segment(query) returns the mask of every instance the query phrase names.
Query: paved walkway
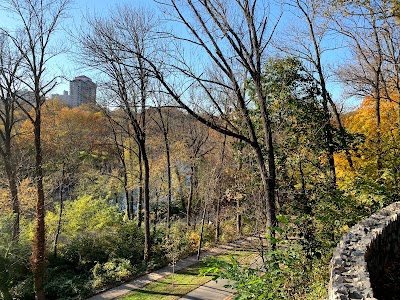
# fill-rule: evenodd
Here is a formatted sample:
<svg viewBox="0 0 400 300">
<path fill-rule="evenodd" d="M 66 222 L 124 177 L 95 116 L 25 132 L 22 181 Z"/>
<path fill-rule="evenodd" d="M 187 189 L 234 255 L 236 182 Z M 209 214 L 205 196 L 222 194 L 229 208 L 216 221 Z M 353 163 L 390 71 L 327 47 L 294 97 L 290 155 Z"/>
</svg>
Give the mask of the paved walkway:
<svg viewBox="0 0 400 300">
<path fill-rule="evenodd" d="M 148 274 L 144 275 L 133 280 L 129 282 L 96 295 L 86 300 L 105 300 L 114 299 L 122 296 L 130 292 L 141 288 L 150 283 L 158 280 L 171 274 L 172 272 L 172 266 L 168 266 Z M 249 237 L 234 242 L 223 245 L 218 246 L 210 249 L 201 253 L 200 259 L 221 254 L 234 249 L 242 248 L 247 246 L 257 239 L 253 237 Z M 179 271 L 195 264 L 198 262 L 196 254 L 178 261 L 175 267 L 175 271 Z M 201 299 L 199 298 L 182 298 L 185 299 Z M 207 300 L 210 298 L 202 298 Z M 217 285 L 215 288 L 219 288 Z"/>
<path fill-rule="evenodd" d="M 221 300 L 230 299 L 233 294 L 234 290 L 223 287 L 229 282 L 225 279 L 221 279 L 216 282 L 215 281 L 211 281 L 196 289 L 182 297 L 179 299 L 188 300 Z"/>
</svg>

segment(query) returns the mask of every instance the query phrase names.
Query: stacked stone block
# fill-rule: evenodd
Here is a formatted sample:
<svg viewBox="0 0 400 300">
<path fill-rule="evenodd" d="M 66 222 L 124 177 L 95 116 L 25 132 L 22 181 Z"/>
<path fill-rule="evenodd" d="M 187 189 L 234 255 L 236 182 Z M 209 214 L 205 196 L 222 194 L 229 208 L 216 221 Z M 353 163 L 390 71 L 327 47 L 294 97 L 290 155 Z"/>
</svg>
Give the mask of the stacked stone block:
<svg viewBox="0 0 400 300">
<path fill-rule="evenodd" d="M 348 233 L 344 235 L 334 251 L 330 266 L 330 281 L 328 291 L 329 300 L 349 300 L 358 299 L 371 300 L 375 299 L 372 287 L 375 279 L 382 273 L 385 266 L 390 258 L 399 253 L 400 243 L 400 202 L 396 202 L 388 206 L 352 227 Z"/>
</svg>

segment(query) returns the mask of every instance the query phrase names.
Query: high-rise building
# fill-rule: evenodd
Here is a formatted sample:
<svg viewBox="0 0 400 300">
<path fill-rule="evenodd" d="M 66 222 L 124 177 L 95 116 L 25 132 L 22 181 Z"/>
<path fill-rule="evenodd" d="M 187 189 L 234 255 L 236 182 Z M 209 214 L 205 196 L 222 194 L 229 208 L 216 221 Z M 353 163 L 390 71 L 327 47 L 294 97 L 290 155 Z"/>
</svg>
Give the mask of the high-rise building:
<svg viewBox="0 0 400 300">
<path fill-rule="evenodd" d="M 62 95 L 60 94 L 51 94 L 51 97 L 49 98 L 53 99 L 58 98 L 58 100 L 67 105 L 69 105 L 69 96 L 68 91 L 66 91 L 64 90 Z"/>
<path fill-rule="evenodd" d="M 68 99 L 68 105 L 72 107 L 76 107 L 85 104 L 96 104 L 96 92 L 97 86 L 89 77 L 82 75 L 74 78 L 70 83 L 70 91 Z"/>
</svg>

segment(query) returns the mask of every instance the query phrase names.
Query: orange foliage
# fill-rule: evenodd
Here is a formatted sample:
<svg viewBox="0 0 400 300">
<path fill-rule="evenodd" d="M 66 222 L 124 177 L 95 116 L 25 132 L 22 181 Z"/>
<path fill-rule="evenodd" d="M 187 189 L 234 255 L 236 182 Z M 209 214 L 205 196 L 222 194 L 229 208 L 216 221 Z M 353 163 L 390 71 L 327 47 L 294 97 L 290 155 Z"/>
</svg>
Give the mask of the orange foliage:
<svg viewBox="0 0 400 300">
<path fill-rule="evenodd" d="M 373 178 L 377 175 L 376 158 L 378 150 L 376 132 L 377 134 L 376 107 L 375 100 L 371 97 L 366 97 L 359 108 L 345 117 L 344 124 L 349 133 L 354 134 L 362 134 L 365 138 L 365 142 L 358 147 L 358 151 L 352 151 L 352 156 L 356 171 L 355 175 L 351 172 L 347 162 L 343 153 L 336 154 L 335 158 L 337 174 L 340 184 L 353 179 L 357 174 L 361 172 Z M 381 122 L 380 126 L 381 142 L 381 155 L 383 160 L 384 168 L 390 168 L 392 163 L 400 153 L 398 146 L 400 142 L 399 129 L 399 104 L 395 102 L 386 100 L 382 100 L 380 106 Z"/>
<path fill-rule="evenodd" d="M 42 110 L 42 131 L 41 136 L 43 149 L 43 153 L 47 153 L 50 157 L 67 155 L 65 154 L 81 150 L 93 151 L 100 148 L 104 143 L 104 138 L 109 135 L 109 130 L 107 126 L 107 121 L 101 112 L 91 111 L 89 107 L 82 106 L 71 109 L 65 106 L 58 101 L 55 100 L 46 102 Z M 32 123 L 28 120 L 21 125 L 21 131 L 23 134 L 19 140 L 20 143 L 27 145 L 32 144 L 33 138 Z"/>
</svg>

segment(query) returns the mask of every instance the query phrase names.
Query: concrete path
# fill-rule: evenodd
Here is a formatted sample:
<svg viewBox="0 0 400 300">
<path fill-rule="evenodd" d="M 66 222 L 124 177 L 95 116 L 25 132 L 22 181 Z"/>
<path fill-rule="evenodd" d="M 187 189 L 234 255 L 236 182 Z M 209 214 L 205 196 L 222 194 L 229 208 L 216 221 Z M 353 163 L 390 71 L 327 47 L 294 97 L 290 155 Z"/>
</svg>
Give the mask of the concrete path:
<svg viewBox="0 0 400 300">
<path fill-rule="evenodd" d="M 172 266 L 168 266 L 153 272 L 147 274 L 137 278 L 129 282 L 116 287 L 96 295 L 87 300 L 93 300 L 114 299 L 122 296 L 132 291 L 139 289 L 152 282 L 158 281 L 158 280 L 171 274 L 172 272 Z M 175 271 L 179 271 L 191 266 L 198 262 L 197 257 L 194 255 L 178 261 L 175 267 Z M 217 254 L 219 252 L 214 252 Z"/>
<path fill-rule="evenodd" d="M 223 287 L 229 282 L 225 279 L 221 279 L 217 281 L 219 282 L 211 281 L 187 294 L 179 299 L 190 300 L 221 300 L 228 299 L 233 295 L 234 290 Z"/>
<path fill-rule="evenodd" d="M 158 280 L 171 274 L 172 272 L 172 266 L 168 266 L 148 274 L 144 275 L 133 280 L 129 282 L 96 295 L 86 300 L 108 300 L 117 298 L 122 296 L 130 292 L 141 288 L 150 283 Z M 215 247 L 203 252 L 200 257 L 201 259 L 225 253 L 232 250 L 236 249 L 240 249 L 244 247 L 250 248 L 249 244 L 255 241 L 256 243 L 256 238 L 252 237 L 248 237 L 243 239 L 226 244 Z M 183 259 L 178 262 L 175 267 L 175 271 L 179 271 L 191 266 L 198 262 L 196 254 L 194 255 Z M 205 299 L 209 300 L 209 298 L 200 298 Z M 216 289 L 220 289 L 219 287 L 215 287 Z M 186 299 L 192 299 L 190 298 L 183 298 Z M 192 298 L 195 299 L 201 299 L 199 298 Z"/>
</svg>

